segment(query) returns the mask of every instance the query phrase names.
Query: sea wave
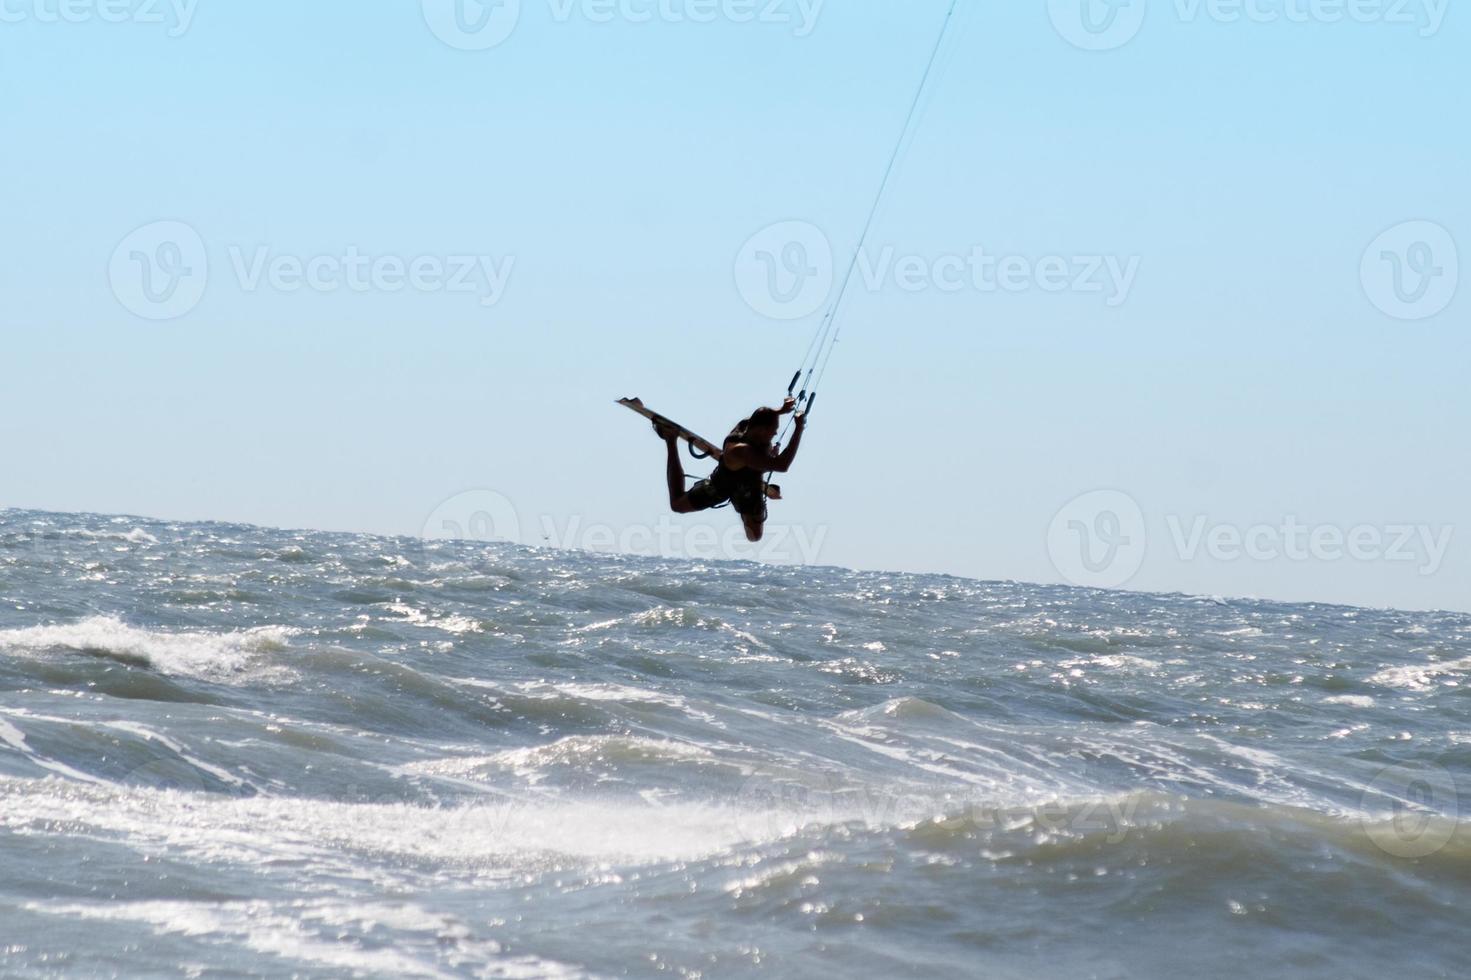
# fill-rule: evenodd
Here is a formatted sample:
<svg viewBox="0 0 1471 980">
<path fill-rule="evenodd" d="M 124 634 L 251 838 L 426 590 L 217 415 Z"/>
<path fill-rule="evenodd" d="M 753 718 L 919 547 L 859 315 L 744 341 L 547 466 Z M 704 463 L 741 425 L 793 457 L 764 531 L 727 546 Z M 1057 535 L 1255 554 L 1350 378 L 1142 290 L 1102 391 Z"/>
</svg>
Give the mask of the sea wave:
<svg viewBox="0 0 1471 980">
<path fill-rule="evenodd" d="M 6 975 L 462 975 L 1141 976 L 1276 974 L 1284 962 L 1305 976 L 1462 976 L 1471 804 L 1471 616 L 1118 593 L 928 576 L 642 559 L 480 544 L 0 511 L 0 931 L 8 937 Z"/>
<path fill-rule="evenodd" d="M 109 659 L 127 665 L 148 668 L 166 675 L 242 683 L 280 679 L 290 673 L 283 665 L 270 662 L 272 657 L 288 649 L 290 639 L 300 631 L 291 627 L 275 626 L 223 633 L 153 630 L 132 626 L 113 616 L 94 616 L 72 623 L 0 630 L 0 651 L 11 656 L 42 656 L 60 654 L 77 654 Z"/>
</svg>

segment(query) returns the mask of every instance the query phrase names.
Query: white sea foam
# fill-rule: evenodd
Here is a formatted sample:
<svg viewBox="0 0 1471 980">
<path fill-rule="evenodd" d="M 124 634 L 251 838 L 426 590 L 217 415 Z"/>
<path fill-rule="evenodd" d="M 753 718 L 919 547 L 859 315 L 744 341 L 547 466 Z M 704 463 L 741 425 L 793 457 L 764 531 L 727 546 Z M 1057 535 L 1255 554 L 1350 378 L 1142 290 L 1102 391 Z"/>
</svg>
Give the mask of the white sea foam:
<svg viewBox="0 0 1471 980">
<path fill-rule="evenodd" d="M 104 541 L 116 541 L 134 544 L 142 544 L 157 545 L 160 541 L 155 536 L 140 528 L 134 528 L 126 532 L 118 531 L 95 531 L 88 529 L 66 530 L 64 534 L 89 540 Z"/>
<path fill-rule="evenodd" d="M 296 797 L 233 797 L 136 787 L 85 785 L 49 778 L 45 780 L 0 778 L 0 795 L 7 800 L 3 825 L 32 834 L 65 833 L 116 839 L 145 854 L 248 867 L 288 863 L 319 873 L 359 877 L 381 872 L 383 868 L 425 862 L 431 875 L 515 874 L 573 863 L 638 865 L 708 858 L 750 841 L 746 826 L 732 806 L 686 803 L 650 807 L 618 801 L 532 799 L 437 808 L 397 803 L 347 803 Z M 402 873 L 412 879 L 416 872 L 407 866 Z"/>
<path fill-rule="evenodd" d="M 296 631 L 282 627 L 266 627 L 222 634 L 202 632 L 162 632 L 133 627 L 114 617 L 92 617 L 73 623 L 0 631 L 0 651 L 11 654 L 31 654 L 61 651 L 98 654 L 139 660 L 163 674 L 226 681 L 247 677 L 258 682 L 266 673 L 285 674 L 284 668 L 266 663 L 268 654 L 281 650 Z"/>
<path fill-rule="evenodd" d="M 1326 705 L 1341 705 L 1362 708 L 1372 708 L 1376 704 L 1374 697 L 1359 695 L 1340 695 L 1326 698 L 1322 701 Z"/>
<path fill-rule="evenodd" d="M 454 967 L 474 963 L 476 976 L 499 978 L 570 978 L 586 975 L 572 967 L 536 957 L 505 955 L 502 946 L 493 940 L 476 937 L 465 923 L 411 904 L 351 903 L 326 898 L 279 903 L 258 900 L 213 902 L 164 901 L 27 903 L 26 911 L 63 918 L 109 922 L 138 923 L 156 934 L 208 938 L 212 943 L 232 945 L 289 962 L 362 974 L 424 978 L 446 978 L 461 975 Z M 353 942 L 348 936 L 370 937 L 379 928 L 391 930 L 398 938 L 398 948 L 381 948 L 377 942 Z"/>
<path fill-rule="evenodd" d="M 1428 663 L 1419 665 L 1404 665 L 1382 670 L 1370 677 L 1369 682 L 1386 686 L 1424 692 L 1434 687 L 1438 678 L 1471 672 L 1471 657 L 1466 657 L 1461 659 Z"/>
<path fill-rule="evenodd" d="M 1057 665 L 1062 668 L 1077 669 L 1092 666 L 1101 667 L 1113 670 L 1133 670 L 1152 671 L 1160 669 L 1161 665 L 1158 661 L 1133 655 L 1121 654 L 1111 654 L 1072 658 L 1061 662 Z"/>
</svg>

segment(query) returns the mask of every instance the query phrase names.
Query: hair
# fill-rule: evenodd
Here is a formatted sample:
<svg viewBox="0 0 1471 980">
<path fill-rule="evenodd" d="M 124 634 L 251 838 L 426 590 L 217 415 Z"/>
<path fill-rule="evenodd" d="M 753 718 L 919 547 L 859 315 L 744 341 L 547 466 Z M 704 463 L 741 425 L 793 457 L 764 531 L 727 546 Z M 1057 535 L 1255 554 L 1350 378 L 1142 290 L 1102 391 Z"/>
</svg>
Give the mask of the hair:
<svg viewBox="0 0 1471 980">
<path fill-rule="evenodd" d="M 748 421 L 748 425 L 761 427 L 779 425 L 780 413 L 773 409 L 769 408 L 759 408 L 750 417 Z"/>
</svg>

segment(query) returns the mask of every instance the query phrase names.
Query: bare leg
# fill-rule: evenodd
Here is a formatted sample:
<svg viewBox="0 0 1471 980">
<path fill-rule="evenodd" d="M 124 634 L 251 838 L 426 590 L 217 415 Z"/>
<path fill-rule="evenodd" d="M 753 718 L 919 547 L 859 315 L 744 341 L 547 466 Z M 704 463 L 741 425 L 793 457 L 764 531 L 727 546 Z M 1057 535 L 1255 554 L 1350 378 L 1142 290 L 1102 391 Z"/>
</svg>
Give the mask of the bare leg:
<svg viewBox="0 0 1471 980">
<path fill-rule="evenodd" d="M 680 508 L 686 493 L 686 480 L 678 445 L 677 437 L 671 436 L 666 439 L 668 454 L 667 469 L 666 473 L 671 507 L 677 512 L 681 513 L 686 512 Z"/>
<path fill-rule="evenodd" d="M 689 499 L 686 487 L 686 479 L 681 460 L 678 434 L 674 430 L 666 429 L 655 423 L 655 431 L 665 440 L 668 452 L 666 476 L 671 508 L 676 513 L 683 514 L 692 513 L 697 509 Z"/>
</svg>

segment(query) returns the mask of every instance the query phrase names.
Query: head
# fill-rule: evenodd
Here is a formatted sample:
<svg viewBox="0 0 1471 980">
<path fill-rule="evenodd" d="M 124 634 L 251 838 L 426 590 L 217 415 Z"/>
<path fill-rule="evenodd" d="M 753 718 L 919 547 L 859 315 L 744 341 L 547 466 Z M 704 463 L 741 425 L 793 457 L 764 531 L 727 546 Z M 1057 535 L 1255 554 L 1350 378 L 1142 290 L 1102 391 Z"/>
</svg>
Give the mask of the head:
<svg viewBox="0 0 1471 980">
<path fill-rule="evenodd" d="M 745 426 L 746 437 L 754 443 L 770 443 L 778 436 L 781 416 L 777 411 L 769 408 L 760 408 L 750 416 Z"/>
</svg>

